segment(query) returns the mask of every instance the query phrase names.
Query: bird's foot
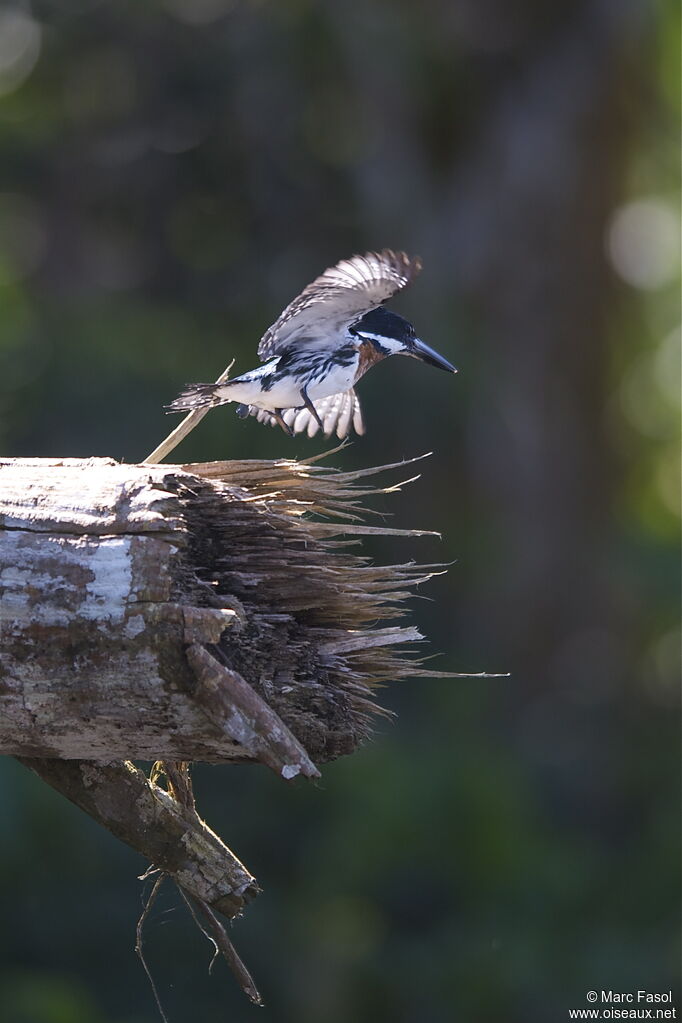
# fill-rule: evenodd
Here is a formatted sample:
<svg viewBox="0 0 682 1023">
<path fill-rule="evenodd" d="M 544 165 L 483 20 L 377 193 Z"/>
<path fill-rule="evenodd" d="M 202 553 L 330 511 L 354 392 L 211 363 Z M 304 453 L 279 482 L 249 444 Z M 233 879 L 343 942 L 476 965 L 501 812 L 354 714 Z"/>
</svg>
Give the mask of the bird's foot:
<svg viewBox="0 0 682 1023">
<path fill-rule="evenodd" d="M 322 431 L 324 432 L 324 425 L 314 405 L 308 396 L 306 387 L 301 388 L 301 397 L 305 406 L 316 421 Z"/>
<path fill-rule="evenodd" d="M 278 424 L 283 430 L 286 433 L 291 437 L 295 436 L 293 429 L 286 423 L 283 417 L 283 409 L 273 409 L 271 414 Z"/>
</svg>

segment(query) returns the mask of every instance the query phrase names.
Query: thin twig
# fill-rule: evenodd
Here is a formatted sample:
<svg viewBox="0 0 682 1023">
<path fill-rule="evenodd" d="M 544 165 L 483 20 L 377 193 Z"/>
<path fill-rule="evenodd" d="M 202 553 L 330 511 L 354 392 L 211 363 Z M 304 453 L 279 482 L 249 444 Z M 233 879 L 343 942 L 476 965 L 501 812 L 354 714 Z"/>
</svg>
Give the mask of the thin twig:
<svg viewBox="0 0 682 1023">
<path fill-rule="evenodd" d="M 158 895 L 160 889 L 167 875 L 162 872 L 156 880 L 138 921 L 136 931 L 136 942 L 135 951 L 141 962 L 150 984 L 156 1003 L 159 1012 L 164 1023 L 169 1023 L 168 1019 L 163 1009 L 158 992 L 157 988 L 143 953 L 143 927 L 151 909 Z"/>
<path fill-rule="evenodd" d="M 238 982 L 243 991 L 253 1004 L 261 1006 L 264 1004 L 260 994 L 249 972 L 229 938 L 223 925 L 206 902 L 200 899 L 194 899 L 197 908 L 206 919 L 208 927 L 214 941 Z"/>
<path fill-rule="evenodd" d="M 189 413 L 180 423 L 146 458 L 143 462 L 155 464 L 161 462 L 171 451 L 175 449 L 186 436 L 194 429 L 210 410 L 210 406 L 203 408 L 197 409 Z M 235 360 L 233 359 L 229 365 L 214 383 L 218 384 L 224 383 L 228 378 Z"/>
</svg>

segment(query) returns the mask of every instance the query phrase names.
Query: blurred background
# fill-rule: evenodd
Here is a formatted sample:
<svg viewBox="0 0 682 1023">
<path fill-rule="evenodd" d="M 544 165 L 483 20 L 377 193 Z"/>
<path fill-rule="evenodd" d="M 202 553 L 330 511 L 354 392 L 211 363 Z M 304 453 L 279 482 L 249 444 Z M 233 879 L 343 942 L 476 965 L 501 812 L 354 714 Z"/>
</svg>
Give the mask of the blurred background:
<svg viewBox="0 0 682 1023">
<path fill-rule="evenodd" d="M 213 380 L 234 356 L 238 372 L 253 367 L 258 338 L 300 288 L 338 258 L 387 245 L 423 256 L 423 276 L 393 307 L 414 321 L 420 335 L 461 369 L 456 379 L 399 358 L 373 371 L 360 385 L 369 433 L 331 460 L 340 467 L 366 467 L 433 450 L 418 484 L 377 503 L 400 526 L 440 530 L 444 540 L 396 540 L 367 548 L 376 558 L 455 562 L 413 607 L 441 671 L 510 671 L 506 679 L 420 680 L 387 689 L 382 698 L 399 716 L 359 753 L 326 767 L 320 785 L 283 786 L 265 768 L 196 768 L 199 809 L 256 875 L 265 890 L 231 932 L 263 991 L 272 1023 L 450 1023 L 554 1023 L 585 1004 L 587 989 L 674 991 L 678 977 L 680 813 L 679 792 L 679 6 L 672 0 L 423 0 L 422 4 L 381 0 L 45 0 L 0 5 L 0 450 L 3 455 L 144 457 L 176 422 L 161 411 L 186 381 Z M 0 762 L 0 1017 L 4 1023 L 154 1023 L 159 1017 L 133 949 L 145 863 L 10 759 Z M 210 951 L 170 889 L 151 914 L 146 933 L 149 962 L 170 1022 L 257 1018 L 222 964 L 206 975 Z M 332 446 L 240 421 L 229 408 L 213 412 L 176 453 L 179 461 L 308 455 Z"/>
</svg>

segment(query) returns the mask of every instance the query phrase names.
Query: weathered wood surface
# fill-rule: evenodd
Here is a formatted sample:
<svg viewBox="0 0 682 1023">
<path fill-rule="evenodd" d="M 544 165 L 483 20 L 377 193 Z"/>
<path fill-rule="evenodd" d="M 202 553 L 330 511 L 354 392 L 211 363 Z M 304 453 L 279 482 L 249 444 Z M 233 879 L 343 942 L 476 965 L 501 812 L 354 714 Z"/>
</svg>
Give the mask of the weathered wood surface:
<svg viewBox="0 0 682 1023">
<path fill-rule="evenodd" d="M 338 546 L 337 534 L 377 531 L 360 523 L 358 501 L 366 472 L 342 474 L 303 463 L 243 462 L 188 466 L 122 465 L 107 458 L 0 460 L 0 753 L 35 758 L 190 761 L 262 760 L 285 777 L 318 774 L 314 764 L 353 750 L 370 729 L 373 684 L 421 671 L 393 652 L 394 645 L 421 638 L 414 628 L 376 627 L 409 593 L 409 585 L 429 575 L 414 565 L 375 567 Z M 326 516 L 312 522 L 304 512 Z"/>
<path fill-rule="evenodd" d="M 188 558 L 189 529 L 180 494 L 192 478 L 164 468 L 141 470 L 100 459 L 49 464 L 37 459 L 3 464 L 0 474 L 0 751 L 30 757 L 84 758 L 109 761 L 121 758 L 154 760 L 227 759 L 245 752 L 215 727 L 190 696 L 195 680 L 185 658 L 186 642 L 218 643 L 225 629 L 235 625 L 237 614 L 231 607 L 210 607 Z"/>
</svg>

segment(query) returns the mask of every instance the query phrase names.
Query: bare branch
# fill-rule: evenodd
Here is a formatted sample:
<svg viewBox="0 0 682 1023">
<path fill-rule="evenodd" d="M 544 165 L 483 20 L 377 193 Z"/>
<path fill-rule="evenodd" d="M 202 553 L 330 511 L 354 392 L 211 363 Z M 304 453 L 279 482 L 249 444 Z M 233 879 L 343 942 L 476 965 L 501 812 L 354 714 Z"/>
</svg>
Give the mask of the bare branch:
<svg viewBox="0 0 682 1023">
<path fill-rule="evenodd" d="M 218 912 L 231 918 L 240 914 L 247 903 L 259 890 L 255 879 L 225 844 L 196 814 L 185 809 L 169 794 L 149 780 L 142 771 L 129 762 L 105 765 L 84 761 L 66 761 L 54 759 L 19 758 L 26 766 L 112 833 L 135 849 L 193 896 L 206 902 Z"/>
<path fill-rule="evenodd" d="M 148 464 L 159 464 L 173 450 L 178 446 L 201 421 L 210 410 L 210 406 L 202 409 L 197 409 L 189 413 L 180 423 L 143 461 Z M 214 383 L 221 384 L 227 380 L 235 360 L 233 359 L 228 366 Z"/>
</svg>

